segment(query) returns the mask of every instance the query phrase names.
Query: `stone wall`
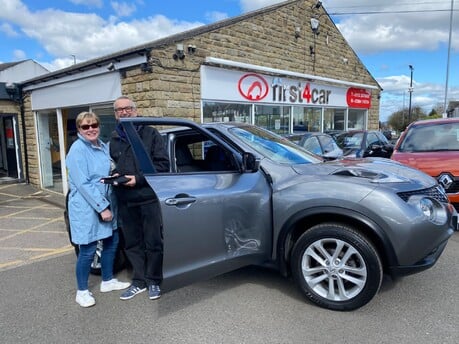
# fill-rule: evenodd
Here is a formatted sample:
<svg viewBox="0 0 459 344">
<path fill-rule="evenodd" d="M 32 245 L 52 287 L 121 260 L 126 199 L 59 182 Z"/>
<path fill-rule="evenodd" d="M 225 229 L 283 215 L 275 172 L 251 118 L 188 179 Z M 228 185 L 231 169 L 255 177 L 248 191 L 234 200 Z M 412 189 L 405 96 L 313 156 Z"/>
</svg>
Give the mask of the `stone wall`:
<svg viewBox="0 0 459 344">
<path fill-rule="evenodd" d="M 28 166 L 29 178 L 29 182 L 36 187 L 40 187 L 39 168 L 38 158 L 37 135 L 35 122 L 31 108 L 31 103 L 30 94 L 26 92 L 23 96 L 25 114 L 25 127 L 26 135 L 25 140 L 27 144 Z M 24 162 L 27 160 L 23 160 Z"/>
<path fill-rule="evenodd" d="M 126 76 L 122 81 L 123 94 L 131 95 L 136 102 L 140 113 L 146 116 L 157 116 L 186 117 L 200 122 L 200 67 L 206 57 L 214 57 L 268 67 L 358 83 L 379 86 L 327 15 L 320 9 L 311 9 L 316 1 L 291 1 L 291 2 L 275 11 L 265 11 L 255 16 L 248 16 L 242 21 L 237 21 L 227 26 L 167 45 L 152 49 L 150 53 L 150 63 L 153 73 L 145 73 L 137 69 L 127 71 Z M 379 129 L 379 106 L 380 90 L 372 90 L 372 106 L 369 112 L 368 129 Z M 183 43 L 185 50 L 185 59 L 176 61 L 172 57 L 176 50 L 176 43 Z M 311 17 L 320 18 L 319 34 L 315 36 L 310 27 Z M 190 45 L 197 47 L 195 53 L 188 53 L 186 48 Z M 296 38 L 295 33 L 296 27 L 300 27 L 300 35 Z M 313 47 L 315 54 L 311 55 L 309 47 Z"/>
</svg>

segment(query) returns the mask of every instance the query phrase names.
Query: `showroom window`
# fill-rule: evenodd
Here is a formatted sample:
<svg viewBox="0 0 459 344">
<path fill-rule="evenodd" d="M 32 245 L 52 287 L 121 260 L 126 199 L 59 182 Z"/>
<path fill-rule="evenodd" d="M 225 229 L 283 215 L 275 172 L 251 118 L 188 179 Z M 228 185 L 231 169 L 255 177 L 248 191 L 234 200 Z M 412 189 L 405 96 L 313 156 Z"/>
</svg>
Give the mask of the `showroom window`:
<svg viewBox="0 0 459 344">
<path fill-rule="evenodd" d="M 113 106 L 107 107 L 103 107 L 95 108 L 97 107 L 90 108 L 94 113 L 99 116 L 100 120 L 100 134 L 99 136 L 102 141 L 106 143 L 109 142 L 111 135 L 112 131 L 116 128 L 116 119 L 114 113 Z"/>
<path fill-rule="evenodd" d="M 258 126 L 279 134 L 284 135 L 295 132 L 307 131 L 312 132 L 322 132 L 339 130 L 339 131 L 355 129 L 366 129 L 367 121 L 367 110 L 357 109 L 312 107 L 298 106 L 266 105 L 203 101 L 203 123 L 210 122 L 226 122 L 230 121 L 252 123 Z M 107 127 L 114 127 L 114 123 L 109 123 L 109 118 L 107 121 Z M 112 111 L 110 108 L 107 113 Z"/>
<path fill-rule="evenodd" d="M 332 109 L 334 108 L 327 108 L 325 109 L 324 110 L 324 126 L 323 131 L 338 130 L 345 130 L 345 113 L 346 109 L 342 108 Z"/>
<path fill-rule="evenodd" d="M 362 110 L 350 109 L 348 111 L 348 122 L 347 120 L 348 126 L 347 130 L 358 129 L 365 129 L 366 127 L 366 120 L 365 122 L 366 116 L 366 110 Z"/>
<path fill-rule="evenodd" d="M 294 106 L 292 112 L 293 110 L 293 132 L 303 131 L 316 132 L 321 132 L 321 119 L 322 109 L 320 108 L 306 107 L 302 107 Z"/>
<path fill-rule="evenodd" d="M 291 106 L 279 106 L 259 105 L 255 105 L 255 117 L 254 124 L 260 127 L 264 128 L 281 135 L 288 134 L 290 133 L 290 116 Z"/>
<path fill-rule="evenodd" d="M 245 104 L 213 102 L 203 102 L 203 123 L 212 122 L 226 122 L 231 121 L 240 122 L 244 122 L 251 123 L 251 114 L 252 104 Z"/>
</svg>

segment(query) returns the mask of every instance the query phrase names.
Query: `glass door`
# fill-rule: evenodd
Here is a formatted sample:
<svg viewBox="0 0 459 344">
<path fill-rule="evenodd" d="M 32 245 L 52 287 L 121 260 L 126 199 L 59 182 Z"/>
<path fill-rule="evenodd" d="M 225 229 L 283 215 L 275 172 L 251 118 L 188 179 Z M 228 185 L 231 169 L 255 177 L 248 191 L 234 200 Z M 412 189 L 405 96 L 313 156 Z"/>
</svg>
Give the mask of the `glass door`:
<svg viewBox="0 0 459 344">
<path fill-rule="evenodd" d="M 59 147 L 58 143 L 57 120 L 57 115 L 55 111 L 46 112 L 45 111 L 37 113 L 37 127 L 39 148 L 41 177 L 42 188 L 53 189 L 58 186 L 55 182 L 55 172 L 61 177 L 60 168 Z M 62 182 L 61 184 L 61 193 L 62 191 Z"/>
</svg>

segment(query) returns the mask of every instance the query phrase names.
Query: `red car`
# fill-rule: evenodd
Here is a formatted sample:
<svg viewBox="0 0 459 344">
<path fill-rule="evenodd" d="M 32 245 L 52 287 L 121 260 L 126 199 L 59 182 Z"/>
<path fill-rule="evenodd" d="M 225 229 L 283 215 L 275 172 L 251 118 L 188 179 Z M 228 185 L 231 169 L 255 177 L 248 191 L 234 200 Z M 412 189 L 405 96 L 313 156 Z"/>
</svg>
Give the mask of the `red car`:
<svg viewBox="0 0 459 344">
<path fill-rule="evenodd" d="M 446 119 L 423 120 L 411 123 L 404 132 L 396 144 L 391 159 L 395 160 L 423 171 L 436 179 L 445 190 L 451 203 L 459 211 L 459 118 L 448 118 Z"/>
</svg>

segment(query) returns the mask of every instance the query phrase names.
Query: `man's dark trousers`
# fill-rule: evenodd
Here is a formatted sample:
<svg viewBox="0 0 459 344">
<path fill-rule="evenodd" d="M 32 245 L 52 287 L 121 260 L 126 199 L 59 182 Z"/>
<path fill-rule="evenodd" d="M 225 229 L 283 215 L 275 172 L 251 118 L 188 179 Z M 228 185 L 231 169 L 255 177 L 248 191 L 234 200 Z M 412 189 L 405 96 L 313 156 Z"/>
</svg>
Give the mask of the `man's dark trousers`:
<svg viewBox="0 0 459 344">
<path fill-rule="evenodd" d="M 151 285 L 160 285 L 162 281 L 163 249 L 163 245 L 162 224 L 159 209 L 159 203 L 156 201 L 151 201 L 133 204 L 120 201 L 118 205 L 121 219 L 121 225 L 125 241 L 125 250 L 127 257 L 131 264 L 133 269 L 133 273 L 132 284 L 141 288 Z"/>
</svg>

